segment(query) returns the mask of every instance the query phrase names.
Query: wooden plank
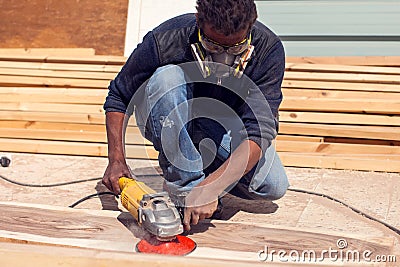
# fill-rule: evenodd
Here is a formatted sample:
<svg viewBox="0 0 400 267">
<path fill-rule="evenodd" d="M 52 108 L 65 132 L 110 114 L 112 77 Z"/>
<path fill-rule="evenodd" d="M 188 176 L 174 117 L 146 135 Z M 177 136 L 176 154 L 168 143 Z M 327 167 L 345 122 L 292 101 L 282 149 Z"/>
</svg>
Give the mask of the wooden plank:
<svg viewBox="0 0 400 267">
<path fill-rule="evenodd" d="M 42 205 L 36 205 L 12 203 L 0 203 L 0 236 L 6 239 L 41 243 L 65 245 L 128 252 L 134 253 L 134 244 L 147 235 L 138 226 L 130 214 L 111 211 L 77 210 L 62 208 L 54 208 Z M 394 239 L 385 237 L 370 237 L 367 241 L 349 233 L 341 233 L 328 232 L 324 233 L 312 232 L 297 228 L 285 228 L 264 224 L 253 224 L 237 223 L 214 220 L 210 222 L 205 220 L 191 230 L 189 235 L 197 244 L 197 249 L 188 257 L 223 258 L 229 256 L 238 260 L 252 252 L 252 256 L 244 259 L 250 261 L 258 261 L 256 252 L 268 245 L 269 249 L 280 250 L 297 250 L 301 252 L 305 250 L 313 250 L 317 253 L 321 253 L 324 249 L 335 246 L 338 238 L 346 238 L 349 250 L 370 250 L 377 255 L 386 255 L 392 248 Z M 210 250 L 219 253 L 210 254 Z M 228 251 L 232 252 L 228 255 L 224 253 Z M 264 244 L 267 239 L 269 244 Z"/>
<path fill-rule="evenodd" d="M 59 113 L 54 110 L 50 112 L 19 111 L 0 110 L 0 120 L 11 121 L 23 121 L 32 123 L 33 122 L 58 122 L 69 123 L 92 124 L 105 124 L 105 114 L 95 113 Z"/>
<path fill-rule="evenodd" d="M 100 72 L 78 71 L 54 70 L 47 70 L 31 69 L 27 70 L 27 69 L 4 68 L 0 68 L 0 75 L 6 76 L 8 75 L 13 76 L 36 77 L 47 77 L 70 78 L 76 78 L 92 80 L 110 80 L 116 77 L 116 73 Z"/>
<path fill-rule="evenodd" d="M 400 86 L 393 84 L 383 84 L 361 83 L 339 82 L 326 81 L 322 82 L 321 81 L 295 80 L 288 80 L 284 79 L 282 85 L 283 88 L 298 88 L 313 89 L 336 90 L 347 90 L 360 91 L 364 91 L 395 92 L 400 92 Z"/>
<path fill-rule="evenodd" d="M 375 66 L 389 66 L 400 67 L 400 56 L 336 56 L 334 57 L 328 56 L 324 57 L 286 57 L 286 62 L 295 63 L 321 64 L 349 65 Z"/>
<path fill-rule="evenodd" d="M 357 157 L 353 155 L 349 156 L 343 155 L 323 155 L 312 153 L 302 153 L 282 152 L 278 152 L 279 156 L 284 165 L 284 166 L 297 167 L 326 168 L 336 169 L 355 170 L 373 171 L 392 172 L 400 172 L 400 160 L 389 160 L 384 158 L 378 159 L 380 158 L 366 156 L 357 158 Z"/>
<path fill-rule="evenodd" d="M 279 152 L 289 152 L 327 154 L 347 154 L 354 155 L 361 154 L 365 155 L 370 156 L 374 154 L 380 154 L 383 156 L 391 157 L 400 160 L 400 146 L 391 146 L 375 145 L 353 144 L 348 144 L 334 143 L 322 142 L 322 143 L 302 141 L 284 140 L 277 140 L 276 145 L 276 150 Z"/>
<path fill-rule="evenodd" d="M 308 64 L 300 63 L 286 63 L 285 67 L 286 71 L 291 71 L 322 72 L 327 73 L 325 72 L 344 73 L 355 73 L 378 74 L 400 74 L 400 68 L 392 67 L 386 67 L 364 66 L 341 65 L 325 64 L 312 64 L 306 63 Z"/>
<path fill-rule="evenodd" d="M 280 122 L 280 133 L 285 134 L 309 135 L 312 136 L 337 137 L 363 138 L 370 139 L 393 140 L 400 141 L 400 127 L 369 126 L 338 125 L 318 124 L 296 123 L 292 123 Z"/>
<path fill-rule="evenodd" d="M 52 70 L 57 70 L 80 71 L 86 71 L 107 72 L 117 73 L 121 70 L 121 66 L 117 65 L 112 65 L 90 64 L 82 64 L 60 63 L 54 63 L 32 62 L 12 62 L 10 65 L 10 61 L 0 61 L 0 68 L 21 69 L 29 69 Z"/>
<path fill-rule="evenodd" d="M 70 113 L 48 112 L 38 112 L 22 111 L 18 111 L 0 110 L 0 120 L 7 121 L 23 121 L 26 123 L 32 124 L 38 122 L 68 123 L 87 124 L 95 125 L 96 124 L 105 125 L 105 114 L 96 113 Z M 135 116 L 131 116 L 128 122 L 128 126 L 137 126 L 134 117 Z"/>
<path fill-rule="evenodd" d="M 336 73 L 328 73 L 306 72 L 290 71 L 285 73 L 284 78 L 287 80 L 296 80 L 319 81 L 335 81 L 340 82 L 371 83 L 394 84 L 400 84 L 400 75 L 390 75 L 368 74 Z"/>
<path fill-rule="evenodd" d="M 379 145 L 386 146 L 400 146 L 400 141 L 382 140 L 365 139 L 355 138 L 335 137 L 325 137 L 323 138 L 325 142 L 334 143 L 340 143 L 359 144 Z"/>
<path fill-rule="evenodd" d="M 99 88 L 106 89 L 111 81 L 105 80 L 92 80 L 72 78 L 43 77 L 30 77 L 18 76 L 4 75 L 0 75 L 0 86 L 41 86 L 50 87 L 54 86 L 61 87 L 67 87 L 90 88 Z"/>
<path fill-rule="evenodd" d="M 106 128 L 104 124 L 100 125 L 96 124 L 85 124 L 75 123 L 53 122 L 26 121 L 6 121 L 0 120 L 0 128 L 20 129 L 53 130 L 79 131 L 85 132 L 106 133 Z M 129 126 L 126 130 L 126 134 L 139 134 L 140 132 L 138 127 L 134 126 Z M 313 140 L 318 138 L 310 138 L 306 140 Z"/>
<path fill-rule="evenodd" d="M 282 90 L 284 97 L 302 97 L 319 98 L 342 99 L 348 99 L 346 98 L 355 99 L 355 98 L 362 99 L 382 99 L 391 100 L 400 98 L 400 93 L 385 92 L 367 91 L 354 91 L 332 90 L 310 89 L 283 88 Z"/>
<path fill-rule="evenodd" d="M 287 135 L 279 134 L 276 139 L 276 140 L 281 141 L 279 140 L 297 141 L 318 142 L 317 143 L 325 141 L 323 137 L 320 137 L 305 136 Z"/>
<path fill-rule="evenodd" d="M 106 129 L 105 125 L 89 124 L 72 123 L 56 122 L 51 122 L 29 121 L 11 121 L 13 120 L 8 121 L 0 120 L 0 128 L 21 129 L 31 129 L 54 130 L 58 130 L 77 131 L 94 132 L 105 133 Z M 135 133 L 139 133 L 138 127 L 128 127 L 135 129 Z"/>
<path fill-rule="evenodd" d="M 94 56 L 95 54 L 95 49 L 91 48 L 0 48 L 0 55 L 13 55 L 17 54 L 24 55 L 29 55 L 50 56 Z"/>
<path fill-rule="evenodd" d="M 70 113 L 102 114 L 104 113 L 103 105 L 97 105 L 75 104 L 63 104 L 41 103 L 36 103 L 14 102 L 6 102 L 0 104 L 0 110 L 13 111 L 26 111 L 47 112 Z"/>
<path fill-rule="evenodd" d="M 298 97 L 285 97 L 282 102 L 279 110 L 286 111 L 314 111 L 319 112 L 323 111 L 334 112 L 351 112 L 356 113 L 387 114 L 400 114 L 400 99 L 385 100 L 383 99 L 338 99 L 320 98 Z"/>
<path fill-rule="evenodd" d="M 45 154 L 68 155 L 98 156 L 103 157 L 107 157 L 107 144 L 101 143 L 74 142 L 66 141 L 29 140 L 24 139 L 0 138 L 0 151 L 9 152 L 39 153 Z M 153 147 L 140 145 L 129 145 L 125 146 L 127 158 L 144 159 L 158 159 L 158 154 Z"/>
<path fill-rule="evenodd" d="M 48 103 L 65 103 L 88 104 L 103 104 L 107 95 L 108 91 L 104 89 L 66 88 L 57 88 L 13 87 L 0 87 L 0 103 L 9 102 L 25 102 Z"/>
<path fill-rule="evenodd" d="M 28 55 L 0 55 L 0 61 L 12 61 L 35 62 L 59 63 L 85 64 L 92 64 L 115 65 L 122 65 L 126 62 L 127 58 L 122 56 L 104 56 L 100 55 L 90 56 L 79 56 L 81 57 L 73 56 L 50 56 Z"/>
<path fill-rule="evenodd" d="M 56 266 L 71 267 L 106 266 L 131 266 L 152 267 L 156 266 L 171 267 L 179 267 L 183 266 L 190 267 L 197 267 L 218 266 L 225 267 L 236 266 L 241 267 L 250 266 L 260 266 L 260 263 L 241 260 L 229 259 L 212 259 L 196 257 L 190 257 L 189 261 L 187 257 L 173 256 L 166 256 L 150 254 L 143 254 L 127 252 L 110 251 L 67 247 L 57 247 L 50 245 L 42 245 L 24 244 L 0 242 L 0 263 L 2 266 L 25 267 L 28 261 L 30 266 L 52 267 Z M 298 265 L 286 264 L 277 262 L 276 265 L 281 266 L 296 266 Z M 310 267 L 309 263 L 301 266 Z M 331 265 L 320 264 L 322 267 Z"/>
<path fill-rule="evenodd" d="M 105 130 L 101 132 L 81 130 L 71 130 L 61 129 L 57 130 L 43 129 L 34 129 L 8 128 L 0 127 L 0 138 L 26 139 L 63 141 L 89 142 L 90 143 L 107 143 L 107 138 Z M 142 137 L 141 133 L 132 133 L 131 131 L 128 131 L 125 136 L 125 143 L 129 145 L 151 145 L 151 143 Z M 140 131 L 136 129 L 137 132 Z"/>
<path fill-rule="evenodd" d="M 400 126 L 400 116 L 381 115 L 359 114 L 337 113 L 310 112 L 309 112 L 281 111 L 279 113 L 279 120 L 282 122 L 291 122 L 314 123 L 320 123 L 341 124 L 364 125 L 370 125 L 393 126 Z"/>
</svg>

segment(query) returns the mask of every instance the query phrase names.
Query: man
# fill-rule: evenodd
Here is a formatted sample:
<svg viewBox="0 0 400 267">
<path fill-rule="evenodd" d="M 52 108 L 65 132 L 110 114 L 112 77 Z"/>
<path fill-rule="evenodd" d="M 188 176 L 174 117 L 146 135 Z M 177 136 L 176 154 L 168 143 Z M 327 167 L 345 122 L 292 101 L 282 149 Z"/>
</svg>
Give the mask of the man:
<svg viewBox="0 0 400 267">
<path fill-rule="evenodd" d="M 123 176 L 133 177 L 125 161 L 123 138 L 127 119 L 134 108 L 137 124 L 144 136 L 152 142 L 159 155 L 159 163 L 165 179 L 164 187 L 178 207 L 184 207 L 183 223 L 186 230 L 205 218 L 210 218 L 217 209 L 219 199 L 225 191 L 243 198 L 273 200 L 281 198 L 286 192 L 288 181 L 283 167 L 271 142 L 277 136 L 278 124 L 278 108 L 282 100 L 281 86 L 285 65 L 284 49 L 278 37 L 264 25 L 257 21 L 257 11 L 253 0 L 197 0 L 197 13 L 183 15 L 170 19 L 148 33 L 130 56 L 122 70 L 110 84 L 108 96 L 105 103 L 109 156 L 109 163 L 102 182 L 115 193 L 119 193 L 118 179 Z"/>
</svg>

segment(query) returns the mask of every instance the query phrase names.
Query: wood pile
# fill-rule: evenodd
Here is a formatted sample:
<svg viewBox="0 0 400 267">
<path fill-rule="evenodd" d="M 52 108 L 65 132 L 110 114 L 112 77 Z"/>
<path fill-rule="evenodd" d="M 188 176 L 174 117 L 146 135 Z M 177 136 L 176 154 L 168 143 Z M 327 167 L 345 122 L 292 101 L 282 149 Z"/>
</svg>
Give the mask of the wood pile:
<svg viewBox="0 0 400 267">
<path fill-rule="evenodd" d="M 342 65 L 328 64 L 318 64 L 317 60 L 313 59 L 317 64 L 303 63 L 287 63 L 283 89 L 284 99 L 280 111 L 280 138 L 277 143 L 277 149 L 283 161 L 286 166 L 318 167 L 326 168 L 400 172 L 400 67 L 344 65 L 344 59 L 337 59 Z M 375 56 L 370 64 L 379 65 Z M 383 57 L 381 63 L 386 64 L 390 59 Z M 369 58 L 360 58 L 359 63 L 364 63 Z M 349 58 L 350 62 L 357 63 L 356 59 Z"/>
<path fill-rule="evenodd" d="M 280 132 L 276 145 L 284 165 L 289 166 L 400 172 L 400 75 L 399 60 L 386 57 L 360 58 L 348 58 L 351 65 L 345 64 L 345 58 L 288 58 L 287 69 L 283 85 L 284 100 L 280 110 Z M 121 68 L 127 58 L 122 57 L 94 55 L 90 49 L 73 52 L 66 56 L 61 49 L 44 50 L 32 52 L 0 49 L 0 151 L 97 156 L 107 156 L 107 148 L 103 105 L 107 92 L 107 86 Z M 126 140 L 126 152 L 128 158 L 157 158 L 157 153 L 148 142 L 142 138 L 132 118 L 127 131 Z"/>
</svg>

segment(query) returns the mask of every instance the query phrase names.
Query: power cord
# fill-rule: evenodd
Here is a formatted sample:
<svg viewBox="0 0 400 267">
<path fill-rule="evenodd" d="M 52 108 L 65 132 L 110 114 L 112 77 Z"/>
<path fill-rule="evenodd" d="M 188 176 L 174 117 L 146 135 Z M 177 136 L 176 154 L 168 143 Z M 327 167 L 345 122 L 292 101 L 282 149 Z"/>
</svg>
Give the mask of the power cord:
<svg viewBox="0 0 400 267">
<path fill-rule="evenodd" d="M 379 223 L 387 227 L 391 230 L 395 232 L 396 234 L 400 235 L 400 229 L 397 228 L 379 219 L 367 214 L 364 212 L 358 209 L 353 206 L 333 197 L 326 194 L 309 191 L 301 189 L 292 188 L 288 188 L 288 191 L 313 195 L 326 198 L 333 201 L 345 206 L 346 207 L 359 214 L 371 220 Z"/>
<path fill-rule="evenodd" d="M 87 182 L 91 181 L 100 180 L 103 178 L 101 177 L 91 178 L 87 179 L 77 180 L 59 183 L 49 184 L 38 184 L 22 183 L 8 178 L 1 175 L 0 174 L 0 178 L 10 183 L 15 184 L 20 186 L 29 187 L 38 187 L 42 188 L 55 187 L 69 185 L 79 183 Z"/>
<path fill-rule="evenodd" d="M 103 177 L 98 177 L 79 180 L 50 184 L 38 184 L 24 183 L 13 180 L 1 175 L 0 174 L 0 179 L 2 179 L 10 183 L 21 186 L 28 187 L 45 188 L 63 186 L 74 184 L 87 182 L 92 181 L 101 180 L 102 178 Z M 119 198 L 119 196 L 112 192 L 108 191 L 104 192 L 100 192 L 86 196 L 80 199 L 74 203 L 68 206 L 68 207 L 73 208 L 80 204 L 81 203 L 87 200 L 104 195 L 112 195 L 116 197 L 117 198 Z M 142 176 L 148 176 L 146 175 L 139 175 Z M 153 175 L 148 175 L 151 176 Z"/>
<path fill-rule="evenodd" d="M 95 197 L 99 197 L 103 195 L 112 195 L 116 197 L 117 198 L 119 198 L 120 197 L 112 192 L 100 192 L 98 193 L 92 194 L 85 197 L 68 206 L 68 207 L 73 208 L 79 204 L 85 201 Z"/>
</svg>

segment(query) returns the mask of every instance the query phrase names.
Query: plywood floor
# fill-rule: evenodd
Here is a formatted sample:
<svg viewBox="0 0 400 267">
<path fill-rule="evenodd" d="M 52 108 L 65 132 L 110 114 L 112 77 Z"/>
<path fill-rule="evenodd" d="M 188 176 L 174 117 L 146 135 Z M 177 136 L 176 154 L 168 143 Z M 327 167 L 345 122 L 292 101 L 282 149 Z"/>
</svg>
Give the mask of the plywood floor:
<svg viewBox="0 0 400 267">
<path fill-rule="evenodd" d="M 221 220 L 207 221 L 194 229 L 193 237 L 199 244 L 200 254 L 209 249 L 213 250 L 233 251 L 241 257 L 254 257 L 257 252 L 269 243 L 293 249 L 298 245 L 308 248 L 305 244 L 311 240 L 310 236 L 315 236 L 318 241 L 322 236 L 331 235 L 331 239 L 317 244 L 318 250 L 330 245 L 335 246 L 334 239 L 344 238 L 350 243 L 358 239 L 362 241 L 354 244 L 356 248 L 362 249 L 366 243 L 378 240 L 393 241 L 394 247 L 386 253 L 399 255 L 398 236 L 386 227 L 365 218 L 345 207 L 324 198 L 292 192 L 288 192 L 284 198 L 273 202 L 242 200 L 229 195 L 223 197 L 224 211 Z M 325 193 L 342 200 L 374 216 L 395 226 L 400 228 L 400 175 L 382 173 L 286 168 L 292 187 Z M 0 168 L 0 175 L 25 183 L 46 184 L 95 177 L 101 177 L 108 161 L 103 158 L 40 155 L 28 154 L 12 154 L 12 165 L 8 168 Z M 49 218 L 55 218 L 52 209 L 63 209 L 82 197 L 106 190 L 102 184 L 97 181 L 52 188 L 42 188 L 22 187 L 0 180 L 1 195 L 0 195 L 2 218 L 19 217 L 18 213 L 12 213 L 9 205 L 21 205 L 16 203 L 38 204 L 51 206 L 47 212 Z M 111 195 L 89 200 L 77 206 L 76 210 L 86 213 L 90 211 L 115 215 L 121 213 L 122 207 Z M 161 179 L 154 170 L 150 176 L 148 167 L 156 164 L 156 162 L 133 160 L 129 163 L 139 177 L 157 190 L 161 189 Z M 44 227 L 55 220 L 46 219 L 45 211 L 40 219 L 32 220 L 33 224 L 38 223 Z M 78 240 L 89 239 L 96 235 L 96 231 L 86 231 L 84 236 L 77 236 Z M 293 231 L 307 233 L 301 238 L 294 240 L 284 235 L 293 236 Z M 13 232 L 13 224 L 8 228 L 3 226 L 11 223 L 3 219 L 1 231 Z M 135 240 L 133 236 L 132 242 L 126 239 L 122 243 L 132 247 Z M 218 243 L 224 236 L 233 241 Z M 67 221 L 72 223 L 74 219 L 72 215 Z M 385 247 L 380 247 L 380 253 L 384 253 Z M 29 218 L 25 210 L 23 218 Z"/>
</svg>

